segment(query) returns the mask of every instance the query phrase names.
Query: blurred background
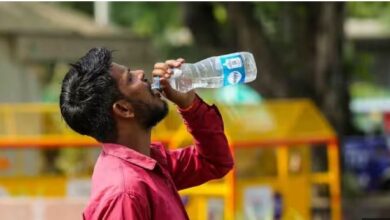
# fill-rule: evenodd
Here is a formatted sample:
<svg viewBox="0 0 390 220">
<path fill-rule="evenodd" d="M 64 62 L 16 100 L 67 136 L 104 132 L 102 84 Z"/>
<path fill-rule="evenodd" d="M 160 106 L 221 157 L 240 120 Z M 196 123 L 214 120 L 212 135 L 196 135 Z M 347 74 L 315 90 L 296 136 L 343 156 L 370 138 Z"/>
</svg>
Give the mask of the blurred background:
<svg viewBox="0 0 390 220">
<path fill-rule="evenodd" d="M 248 51 L 254 54 L 258 70 L 257 79 L 251 83 L 217 89 L 203 89 L 198 91 L 204 99 L 218 105 L 224 118 L 226 132 L 236 159 L 236 168 L 223 179 L 180 192 L 191 219 L 199 220 L 240 219 L 329 219 L 333 220 L 390 217 L 390 135 L 390 2 L 118 2 L 101 2 L 28 2 L 0 2 L 0 219 L 80 219 L 90 191 L 90 179 L 95 161 L 100 151 L 99 145 L 94 140 L 76 134 L 66 127 L 58 112 L 58 98 L 62 79 L 68 69 L 68 64 L 77 60 L 93 47 L 104 46 L 115 50 L 114 61 L 150 72 L 154 63 L 182 56 L 190 64 L 209 57 L 240 51 Z M 172 105 L 171 113 L 155 130 L 152 139 L 163 142 L 170 148 L 189 146 L 191 139 Z"/>
</svg>

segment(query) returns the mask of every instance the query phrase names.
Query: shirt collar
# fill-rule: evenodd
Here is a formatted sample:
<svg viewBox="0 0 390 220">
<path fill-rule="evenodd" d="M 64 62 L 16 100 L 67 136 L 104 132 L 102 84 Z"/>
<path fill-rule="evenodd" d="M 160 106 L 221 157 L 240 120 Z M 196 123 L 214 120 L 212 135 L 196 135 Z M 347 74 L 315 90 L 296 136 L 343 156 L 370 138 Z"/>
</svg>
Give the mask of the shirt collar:
<svg viewBox="0 0 390 220">
<path fill-rule="evenodd" d="M 120 158 L 129 162 L 136 165 L 149 170 L 153 170 L 155 168 L 157 161 L 152 158 L 142 154 L 132 149 L 122 145 L 111 143 L 103 143 L 103 149 L 104 153 Z"/>
</svg>

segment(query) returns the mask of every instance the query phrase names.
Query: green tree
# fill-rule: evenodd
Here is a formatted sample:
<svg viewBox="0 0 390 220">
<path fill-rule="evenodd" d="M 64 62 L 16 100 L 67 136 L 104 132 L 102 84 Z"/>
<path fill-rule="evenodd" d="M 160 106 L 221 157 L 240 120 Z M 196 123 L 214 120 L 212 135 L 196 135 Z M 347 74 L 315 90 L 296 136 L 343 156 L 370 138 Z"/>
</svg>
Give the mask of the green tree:
<svg viewBox="0 0 390 220">
<path fill-rule="evenodd" d="M 194 34 L 196 44 L 208 51 L 217 51 L 221 52 L 236 50 L 245 50 L 253 52 L 258 63 L 259 75 L 258 79 L 251 85 L 264 96 L 270 98 L 293 97 L 308 97 L 312 98 L 339 132 L 343 134 L 348 132 L 349 128 L 348 91 L 348 75 L 343 68 L 343 30 L 345 3 L 340 2 L 282 3 L 231 2 L 227 3 L 194 3 L 186 2 L 185 7 L 185 21 Z M 215 16 L 215 7 L 219 7 L 226 11 L 226 19 L 222 20 Z M 207 38 L 202 35 L 208 35 L 213 37 Z"/>
<path fill-rule="evenodd" d="M 142 36 L 150 37 L 160 50 L 161 59 L 170 57 L 183 56 L 192 61 L 213 55 L 228 53 L 234 51 L 245 50 L 253 52 L 258 63 L 259 75 L 258 79 L 250 85 L 267 98 L 276 98 L 307 97 L 312 98 L 325 114 L 341 135 L 351 132 L 350 121 L 348 85 L 349 79 L 349 68 L 346 55 L 343 28 L 345 17 L 370 18 L 385 20 L 390 18 L 390 4 L 386 3 L 358 2 L 282 2 L 186 2 L 182 3 L 162 2 L 111 2 L 111 18 L 113 23 L 129 28 L 134 32 Z M 166 39 L 176 30 L 185 27 L 192 31 L 193 45 L 172 46 Z M 93 3 L 63 3 L 92 15 Z"/>
</svg>

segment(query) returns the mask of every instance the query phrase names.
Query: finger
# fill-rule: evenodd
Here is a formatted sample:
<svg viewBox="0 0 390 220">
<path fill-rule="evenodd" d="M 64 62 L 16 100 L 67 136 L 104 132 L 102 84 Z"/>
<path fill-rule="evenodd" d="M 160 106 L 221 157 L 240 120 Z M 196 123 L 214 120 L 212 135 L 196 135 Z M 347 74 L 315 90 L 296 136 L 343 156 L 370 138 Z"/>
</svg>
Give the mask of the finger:
<svg viewBox="0 0 390 220">
<path fill-rule="evenodd" d="M 172 74 L 172 72 L 171 68 L 168 64 L 164 63 L 159 62 L 161 63 L 157 63 L 154 65 L 154 69 L 161 69 L 167 73 L 170 74 Z M 168 75 L 167 77 L 169 77 Z"/>
<path fill-rule="evenodd" d="M 166 63 L 158 62 L 160 63 L 156 63 L 154 66 L 154 69 L 166 69 L 166 70 L 170 68 L 168 64 Z"/>
<path fill-rule="evenodd" d="M 167 60 L 165 63 L 168 65 L 170 65 L 168 66 L 172 68 L 179 67 L 181 64 L 182 63 L 176 60 Z"/>
<path fill-rule="evenodd" d="M 170 87 L 170 85 L 167 79 L 162 78 L 160 81 L 160 82 L 163 87 L 163 88 Z"/>
<path fill-rule="evenodd" d="M 160 80 L 160 84 L 165 96 L 168 96 L 166 95 L 170 96 L 172 94 L 173 90 L 173 89 L 170 84 L 168 80 L 163 78 Z"/>
<path fill-rule="evenodd" d="M 152 76 L 168 77 L 170 76 L 168 72 L 167 74 L 167 71 L 163 69 L 154 69 L 152 72 Z"/>
<path fill-rule="evenodd" d="M 179 58 L 176 60 L 182 64 L 186 61 L 185 60 L 184 58 Z"/>
</svg>

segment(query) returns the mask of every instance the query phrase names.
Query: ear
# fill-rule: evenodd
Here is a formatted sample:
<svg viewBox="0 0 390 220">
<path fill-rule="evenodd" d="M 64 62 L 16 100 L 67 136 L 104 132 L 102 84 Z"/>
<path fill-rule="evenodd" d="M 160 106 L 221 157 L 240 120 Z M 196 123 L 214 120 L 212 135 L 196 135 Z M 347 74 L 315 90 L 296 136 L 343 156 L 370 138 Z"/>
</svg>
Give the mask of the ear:
<svg viewBox="0 0 390 220">
<path fill-rule="evenodd" d="M 134 118 L 134 111 L 132 105 L 128 102 L 124 100 L 118 100 L 112 105 L 112 109 L 115 116 L 116 115 L 123 118 Z"/>
</svg>

